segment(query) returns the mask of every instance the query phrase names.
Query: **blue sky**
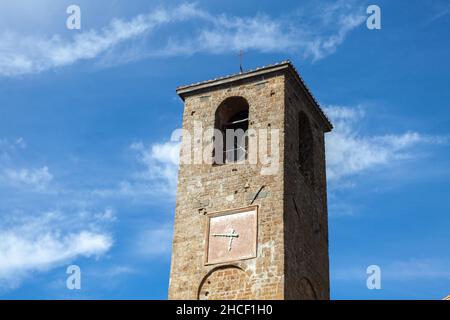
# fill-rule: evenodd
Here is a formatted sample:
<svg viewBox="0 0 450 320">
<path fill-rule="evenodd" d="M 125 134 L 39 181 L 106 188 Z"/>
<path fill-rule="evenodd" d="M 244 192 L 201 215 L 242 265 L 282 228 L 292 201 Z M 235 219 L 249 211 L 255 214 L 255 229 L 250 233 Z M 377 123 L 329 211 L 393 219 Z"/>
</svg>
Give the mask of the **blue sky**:
<svg viewBox="0 0 450 320">
<path fill-rule="evenodd" d="M 82 30 L 67 30 L 65 9 L 74 1 L 2 1 L 0 12 L 0 298 L 10 299 L 21 298 L 114 298 L 165 299 L 167 295 L 176 180 L 177 144 L 169 141 L 172 131 L 181 126 L 182 104 L 175 92 L 176 86 L 238 72 L 238 50 L 245 49 L 244 68 L 248 69 L 288 59 L 294 63 L 335 125 L 335 131 L 327 136 L 327 159 L 328 165 L 331 296 L 335 299 L 440 299 L 450 293 L 450 257 L 448 244 L 450 225 L 450 140 L 450 46 L 449 42 L 450 8 L 448 1 L 374 1 L 381 8 L 382 30 L 369 30 L 366 26 L 366 1 L 247 1 L 243 2 L 215 1 L 180 2 L 176 1 L 76 1 L 82 12 Z M 66 268 L 73 263 L 81 267 L 82 290 L 66 290 Z M 366 268 L 373 264 L 381 266 L 382 290 L 368 290 L 366 286 Z"/>
</svg>

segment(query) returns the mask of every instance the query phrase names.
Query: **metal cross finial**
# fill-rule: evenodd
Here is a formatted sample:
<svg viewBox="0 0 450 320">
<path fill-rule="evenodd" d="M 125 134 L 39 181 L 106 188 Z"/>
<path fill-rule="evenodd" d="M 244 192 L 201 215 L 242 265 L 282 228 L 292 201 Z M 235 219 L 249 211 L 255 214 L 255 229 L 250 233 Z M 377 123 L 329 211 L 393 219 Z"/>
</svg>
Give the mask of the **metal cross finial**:
<svg viewBox="0 0 450 320">
<path fill-rule="evenodd" d="M 244 51 L 242 49 L 239 51 L 240 65 L 240 73 L 243 73 L 243 68 L 242 63 Z"/>
<path fill-rule="evenodd" d="M 228 251 L 231 251 L 232 245 L 232 241 L 233 243 L 234 238 L 238 238 L 239 236 L 240 235 L 236 234 L 234 229 L 231 229 L 231 232 L 227 234 L 226 233 L 218 234 L 212 234 L 213 237 L 225 237 L 229 238 Z"/>
</svg>

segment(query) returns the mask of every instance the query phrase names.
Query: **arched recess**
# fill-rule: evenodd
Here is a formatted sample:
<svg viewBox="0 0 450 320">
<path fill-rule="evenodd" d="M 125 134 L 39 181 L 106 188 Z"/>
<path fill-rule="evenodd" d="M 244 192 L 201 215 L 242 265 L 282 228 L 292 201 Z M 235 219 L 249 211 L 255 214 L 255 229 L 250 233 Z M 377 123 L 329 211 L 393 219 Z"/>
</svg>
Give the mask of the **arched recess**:
<svg viewBox="0 0 450 320">
<path fill-rule="evenodd" d="M 251 287 L 249 282 L 249 278 L 245 271 L 234 265 L 228 265 L 215 268 L 212 270 L 204 277 L 199 286 L 198 293 L 198 300 L 244 300 L 251 299 Z"/>
<path fill-rule="evenodd" d="M 301 173 L 304 177 L 307 183 L 314 186 L 314 142 L 312 129 L 310 121 L 308 117 L 305 112 L 301 111 L 298 117 L 298 128 L 299 136 L 298 134 L 299 144 L 299 168 Z"/>
<path fill-rule="evenodd" d="M 220 141 L 215 140 L 214 150 L 213 155 L 215 164 L 231 163 L 245 160 L 247 156 L 247 147 L 248 143 L 246 133 L 248 129 L 249 105 L 246 99 L 240 96 L 234 96 L 226 99 L 217 107 L 215 114 L 215 121 L 214 128 L 220 131 L 222 136 Z"/>
</svg>

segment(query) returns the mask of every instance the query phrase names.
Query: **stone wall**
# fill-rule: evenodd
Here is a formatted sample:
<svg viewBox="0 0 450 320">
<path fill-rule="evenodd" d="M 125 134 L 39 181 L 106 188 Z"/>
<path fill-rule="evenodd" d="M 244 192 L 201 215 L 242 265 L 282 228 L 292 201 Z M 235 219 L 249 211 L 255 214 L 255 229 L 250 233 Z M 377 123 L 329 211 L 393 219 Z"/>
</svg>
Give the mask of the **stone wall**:
<svg viewBox="0 0 450 320">
<path fill-rule="evenodd" d="M 245 207 L 249 206 L 256 192 L 263 186 L 263 191 L 253 204 L 259 205 L 258 222 L 258 237 L 257 258 L 242 261 L 228 265 L 237 266 L 247 274 L 252 294 L 251 299 L 282 299 L 284 290 L 283 273 L 283 176 L 282 157 L 278 175 L 260 175 L 261 165 L 241 165 L 237 164 L 213 165 L 180 165 L 175 221 L 169 299 L 197 299 L 200 284 L 216 265 L 204 265 L 206 215 L 212 212 Z M 244 97 L 249 104 L 249 127 L 257 129 L 270 127 L 283 129 L 284 89 L 284 75 L 275 74 L 265 79 L 255 78 L 205 92 L 198 92 L 194 95 L 186 98 L 183 119 L 183 128 L 193 131 L 194 120 L 201 121 L 204 128 L 212 126 L 216 109 L 222 101 L 229 97 L 236 96 Z M 212 298 L 227 297 L 211 293 Z M 282 140 L 280 149 L 284 150 Z M 207 142 L 203 142 L 204 148 Z"/>
<path fill-rule="evenodd" d="M 285 145 L 285 174 L 284 178 L 285 200 L 284 205 L 285 211 L 284 215 L 285 269 L 285 299 L 305 299 L 312 298 L 311 289 L 317 299 L 329 299 L 329 272 L 328 249 L 328 228 L 327 211 L 324 140 L 324 130 L 321 126 L 321 119 L 317 114 L 312 103 L 293 77 L 286 77 L 286 104 Z M 299 146 L 299 131 L 298 120 L 301 110 L 308 116 L 313 137 L 312 152 L 314 166 L 313 181 L 309 181 L 301 173 L 299 166 L 299 154 L 302 150 Z"/>
</svg>

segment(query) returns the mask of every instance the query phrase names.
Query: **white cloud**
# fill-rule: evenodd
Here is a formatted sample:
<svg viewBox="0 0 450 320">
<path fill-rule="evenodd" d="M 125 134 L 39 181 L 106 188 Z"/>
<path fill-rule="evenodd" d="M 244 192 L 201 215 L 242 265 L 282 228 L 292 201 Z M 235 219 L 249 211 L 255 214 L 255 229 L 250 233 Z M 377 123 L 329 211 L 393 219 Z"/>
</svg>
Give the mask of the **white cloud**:
<svg viewBox="0 0 450 320">
<path fill-rule="evenodd" d="M 16 168 L 15 164 L 17 161 L 16 157 L 18 152 L 26 148 L 27 144 L 23 138 L 20 137 L 15 139 L 0 139 L 0 183 L 4 185 L 18 187 L 24 187 L 36 191 L 42 191 L 46 190 L 49 184 L 53 180 L 53 176 L 48 167 L 44 166 L 39 168 Z"/>
<path fill-rule="evenodd" d="M 139 36 L 143 36 L 160 26 L 170 22 L 174 22 L 193 17 L 196 13 L 192 5 L 182 5 L 172 10 L 155 10 L 146 15 L 139 15 L 128 21 L 120 19 L 113 19 L 109 25 L 100 30 L 89 30 L 78 33 L 70 40 L 63 39 L 60 35 L 54 35 L 47 37 L 20 35 L 10 31 L 3 31 L 0 35 L 0 74 L 7 76 L 12 76 L 43 71 L 51 68 L 69 65 L 79 60 L 93 59 L 125 41 Z"/>
<path fill-rule="evenodd" d="M 324 109 L 334 124 L 335 128 L 326 138 L 327 162 L 327 174 L 330 181 L 337 181 L 342 182 L 342 179 L 351 176 L 373 169 L 389 165 L 397 161 L 408 159 L 414 157 L 412 153 L 413 148 L 422 144 L 430 144 L 441 143 L 445 141 L 443 138 L 430 136 L 411 131 L 400 134 L 368 135 L 359 131 L 359 123 L 365 118 L 365 111 L 361 108 L 354 108 L 335 106 L 330 106 Z"/>
<path fill-rule="evenodd" d="M 355 182 L 351 178 L 357 175 L 382 168 L 386 168 L 400 162 L 417 157 L 417 147 L 444 143 L 448 140 L 443 137 L 426 135 L 418 132 L 410 131 L 398 134 L 392 134 L 370 135 L 359 129 L 366 117 L 365 111 L 360 107 L 328 106 L 325 110 L 335 126 L 334 130 L 326 136 L 327 176 L 333 187 L 345 188 L 353 186 Z M 93 194 L 109 197 L 113 196 L 146 197 L 153 199 L 162 195 L 172 199 L 175 194 L 177 185 L 180 142 L 169 141 L 146 146 L 141 142 L 133 143 L 130 147 L 136 154 L 136 160 L 143 166 L 142 170 L 138 171 L 119 183 L 116 188 L 95 190 Z M 352 208 L 346 206 L 345 211 L 349 214 L 353 214 Z"/>
<path fill-rule="evenodd" d="M 117 220 L 117 218 L 113 209 L 108 207 L 103 211 L 95 214 L 94 216 L 96 220 L 102 221 L 113 222 Z M 86 214 L 90 214 L 88 211 Z"/>
<path fill-rule="evenodd" d="M 171 199 L 175 196 L 177 183 L 178 172 L 179 142 L 167 142 L 154 144 L 150 146 L 146 146 L 141 142 L 134 143 L 129 147 L 135 154 L 135 159 L 143 168 L 139 171 L 135 172 L 126 179 L 120 182 L 117 187 L 110 189 L 98 189 L 93 192 L 96 195 L 107 197 L 116 196 L 124 196 L 134 198 L 145 197 L 152 198 L 163 195 L 167 196 Z"/>
<path fill-rule="evenodd" d="M 0 183 L 4 185 L 30 189 L 36 191 L 45 191 L 50 183 L 53 179 L 53 175 L 47 166 L 45 166 L 38 168 L 17 168 L 16 161 L 17 152 L 26 148 L 27 144 L 23 138 L 20 137 L 13 140 L 4 139 L 0 139 Z"/>
<path fill-rule="evenodd" d="M 86 218 L 84 214 L 63 214 L 57 211 L 35 216 L 27 215 L 23 216 L 17 215 L 9 215 L 4 217 L 0 229 L 0 288 L 6 289 L 20 285 L 22 280 L 38 271 L 44 271 L 68 263 L 81 256 L 88 257 L 102 255 L 110 249 L 113 243 L 111 236 L 106 232 L 102 231 L 98 221 Z"/>
<path fill-rule="evenodd" d="M 324 5 L 317 7 L 309 7 L 307 12 L 297 15 L 276 19 L 264 14 L 258 14 L 252 17 L 239 17 L 222 15 L 214 16 L 205 12 L 203 15 L 211 25 L 201 30 L 196 37 L 190 38 L 184 41 L 177 40 L 170 43 L 163 51 L 167 55 L 193 54 L 198 52 L 219 53 L 237 52 L 241 50 L 255 50 L 263 52 L 293 53 L 298 54 L 305 58 L 310 58 L 314 61 L 321 59 L 335 52 L 338 46 L 342 44 L 348 33 L 362 24 L 365 18 L 361 7 L 347 5 L 341 1 L 332 5 Z"/>
<path fill-rule="evenodd" d="M 48 167 L 44 166 L 44 167 L 36 169 L 4 169 L 4 177 L 7 182 L 17 186 L 25 186 L 33 188 L 33 189 L 42 191 L 42 190 L 46 189 L 49 183 L 53 179 L 53 175 L 49 171 Z"/>
<path fill-rule="evenodd" d="M 0 139 L 0 155 L 3 151 L 5 156 L 0 159 L 0 179 L 2 190 L 9 198 L 14 198 L 12 202 L 4 201 L 0 202 L 0 289 L 7 289 L 19 286 L 24 279 L 34 275 L 38 271 L 45 271 L 72 261 L 81 256 L 87 257 L 98 256 L 107 252 L 112 245 L 112 237 L 106 230 L 110 224 L 116 220 L 115 212 L 112 208 L 108 207 L 101 211 L 91 211 L 84 209 L 88 205 L 84 203 L 75 203 L 74 192 L 63 190 L 58 193 L 58 202 L 48 194 L 50 182 L 54 179 L 47 166 L 36 168 L 15 168 L 20 161 L 17 157 L 17 151 L 27 147 L 23 138 L 13 140 Z M 40 208 L 43 203 L 49 206 L 64 207 L 64 209 L 42 213 Z M 23 194 L 31 190 L 39 193 L 39 201 L 33 195 Z M 26 208 L 26 213 L 21 209 L 15 206 Z"/>
<path fill-rule="evenodd" d="M 57 34 L 49 36 L 23 35 L 6 29 L 0 33 L 0 76 L 14 76 L 39 72 L 50 69 L 69 65 L 81 60 L 88 60 L 103 56 L 110 60 L 126 61 L 154 56 L 188 55 L 200 52 L 213 54 L 235 52 L 240 49 L 254 50 L 265 52 L 294 53 L 313 60 L 318 60 L 334 52 L 349 32 L 359 26 L 364 20 L 364 13 L 360 7 L 349 5 L 339 1 L 338 4 L 330 5 L 311 10 L 302 16 L 290 16 L 276 19 L 264 14 L 258 14 L 252 17 L 241 17 L 222 14 L 212 14 L 200 8 L 195 4 L 184 4 L 168 9 L 156 9 L 147 14 L 139 15 L 129 20 L 113 19 L 105 28 L 98 30 L 93 29 L 76 33 L 71 40 Z M 155 42 L 136 49 L 123 48 L 122 53 L 120 46 L 134 39 L 146 39 L 156 34 L 156 30 L 166 38 L 162 45 Z M 178 28 L 170 29 L 166 33 L 160 32 L 162 27 L 173 23 Z M 188 21 L 195 21 L 195 26 L 182 24 Z"/>
<path fill-rule="evenodd" d="M 176 186 L 177 175 L 179 159 L 179 142 L 167 142 L 160 144 L 155 144 L 147 148 L 141 144 L 137 149 L 135 144 L 133 145 L 133 149 L 138 152 L 138 160 L 147 168 L 137 176 L 147 180 L 159 180 L 164 182 L 169 188 Z"/>
</svg>

